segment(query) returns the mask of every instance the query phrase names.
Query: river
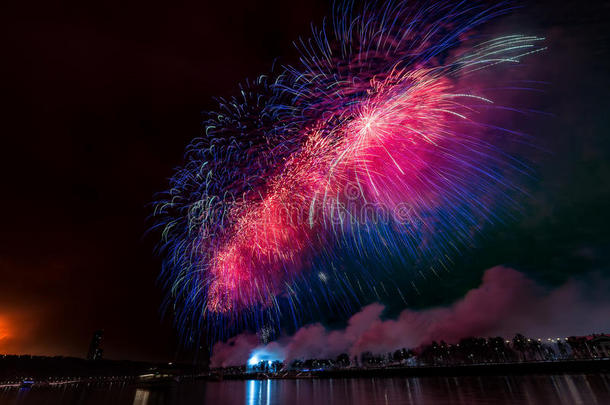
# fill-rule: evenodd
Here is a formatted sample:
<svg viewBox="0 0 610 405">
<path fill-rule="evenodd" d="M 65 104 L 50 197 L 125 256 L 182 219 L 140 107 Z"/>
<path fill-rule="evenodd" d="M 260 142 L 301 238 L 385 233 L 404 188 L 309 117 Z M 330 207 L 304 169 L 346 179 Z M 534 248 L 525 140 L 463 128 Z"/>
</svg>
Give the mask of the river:
<svg viewBox="0 0 610 405">
<path fill-rule="evenodd" d="M 259 405 L 286 404 L 291 405 L 348 404 L 352 405 L 377 404 L 475 404 L 479 405 L 524 404 L 532 405 L 543 404 L 610 404 L 610 374 L 595 374 L 522 375 L 516 376 L 374 378 L 289 380 L 257 380 L 210 382 L 202 381 L 185 382 L 164 388 L 145 389 L 129 384 L 81 384 L 57 387 L 8 388 L 0 390 L 0 404 L 36 405 L 41 404 L 76 405 L 80 404 L 143 405 L 179 405 L 202 404 L 221 405 L 230 404 Z"/>
</svg>

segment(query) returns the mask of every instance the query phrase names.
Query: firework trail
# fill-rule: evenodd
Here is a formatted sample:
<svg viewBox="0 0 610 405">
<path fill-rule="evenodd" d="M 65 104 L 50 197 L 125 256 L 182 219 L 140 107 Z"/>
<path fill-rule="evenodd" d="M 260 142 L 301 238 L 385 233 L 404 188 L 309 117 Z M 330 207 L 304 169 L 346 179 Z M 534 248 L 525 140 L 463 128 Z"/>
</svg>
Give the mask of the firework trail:
<svg viewBox="0 0 610 405">
<path fill-rule="evenodd" d="M 510 10 L 503 6 L 485 7 L 470 2 L 404 3 L 373 3 L 358 10 L 346 4 L 335 7 L 330 28 L 314 29 L 312 38 L 297 44 L 302 56 L 298 65 L 281 67 L 280 73 L 244 84 L 239 97 L 219 100 L 219 108 L 205 123 L 205 136 L 188 146 L 185 165 L 171 178 L 171 187 L 155 205 L 154 219 L 163 232 L 160 252 L 163 258 L 162 277 L 180 329 L 188 335 L 213 322 L 216 339 L 245 327 L 261 327 L 289 312 L 295 321 L 305 303 L 346 308 L 366 291 L 403 294 L 399 288 L 392 290 L 381 281 L 389 260 L 396 260 L 418 269 L 441 265 L 513 204 L 512 195 L 521 191 L 510 175 L 527 172 L 527 167 L 505 150 L 499 139 L 523 136 L 511 130 L 495 127 L 490 117 L 499 108 L 488 95 L 482 77 L 498 65 L 516 65 L 525 56 L 545 49 L 536 36 L 510 35 L 476 42 L 476 27 Z M 356 263 L 375 263 L 374 267 L 347 265 L 346 260 Z"/>
</svg>

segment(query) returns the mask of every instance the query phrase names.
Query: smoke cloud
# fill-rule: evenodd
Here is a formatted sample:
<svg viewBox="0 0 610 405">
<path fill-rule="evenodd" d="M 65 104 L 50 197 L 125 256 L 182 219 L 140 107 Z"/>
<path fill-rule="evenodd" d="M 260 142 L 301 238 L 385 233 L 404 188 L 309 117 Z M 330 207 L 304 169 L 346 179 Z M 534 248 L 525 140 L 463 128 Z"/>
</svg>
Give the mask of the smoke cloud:
<svg viewBox="0 0 610 405">
<path fill-rule="evenodd" d="M 332 358 L 343 352 L 354 356 L 366 351 L 383 353 L 401 348 L 415 348 L 435 340 L 444 340 L 449 343 L 457 342 L 461 338 L 469 336 L 513 336 L 516 332 L 537 338 L 558 337 L 604 332 L 609 332 L 610 326 L 610 282 L 598 275 L 590 275 L 587 279 L 571 280 L 559 287 L 551 290 L 543 287 L 516 270 L 498 265 L 485 272 L 480 286 L 471 290 L 460 300 L 447 307 L 437 307 L 418 311 L 406 309 L 395 319 L 382 319 L 384 306 L 378 303 L 368 305 L 349 319 L 347 327 L 341 330 L 329 330 L 319 323 L 304 326 L 293 335 L 282 338 L 267 345 L 260 346 L 256 335 L 243 334 L 214 346 L 211 366 L 216 367 L 245 364 L 254 351 L 274 354 L 275 358 L 287 361 L 312 358 Z"/>
</svg>

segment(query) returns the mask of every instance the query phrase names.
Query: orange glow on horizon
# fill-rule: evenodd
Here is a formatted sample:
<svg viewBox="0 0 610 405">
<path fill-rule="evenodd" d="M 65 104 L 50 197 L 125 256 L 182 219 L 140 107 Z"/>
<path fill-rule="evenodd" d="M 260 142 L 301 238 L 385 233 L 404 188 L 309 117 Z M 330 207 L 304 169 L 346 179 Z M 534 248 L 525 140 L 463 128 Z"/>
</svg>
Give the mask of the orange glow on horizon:
<svg viewBox="0 0 610 405">
<path fill-rule="evenodd" d="M 4 352 L 4 347 L 3 343 L 9 338 L 12 336 L 11 329 L 12 329 L 10 324 L 8 320 L 4 317 L 0 317 L 0 353 Z"/>
</svg>

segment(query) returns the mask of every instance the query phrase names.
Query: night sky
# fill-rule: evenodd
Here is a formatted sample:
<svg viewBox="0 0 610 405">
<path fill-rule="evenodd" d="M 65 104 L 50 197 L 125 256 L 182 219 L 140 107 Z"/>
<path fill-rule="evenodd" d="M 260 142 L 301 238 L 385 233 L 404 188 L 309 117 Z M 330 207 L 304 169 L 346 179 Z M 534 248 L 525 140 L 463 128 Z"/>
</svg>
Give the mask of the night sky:
<svg viewBox="0 0 610 405">
<path fill-rule="evenodd" d="M 200 134 L 201 112 L 214 107 L 213 96 L 232 95 L 241 80 L 269 71 L 275 57 L 288 62 L 298 57 L 290 42 L 301 36 L 309 36 L 311 20 L 318 25 L 331 7 L 321 0 L 304 2 L 267 1 L 195 2 L 177 5 L 154 5 L 150 2 L 25 2 L 2 6 L 2 94 L 5 101 L 2 111 L 2 228 L 0 246 L 0 352 L 84 356 L 93 330 L 105 329 L 104 353 L 110 358 L 169 360 L 176 358 L 177 344 L 169 319 L 160 320 L 162 292 L 155 282 L 161 262 L 152 253 L 157 235 L 144 236 L 155 193 L 164 189 L 189 140 Z M 421 280 L 422 296 L 413 300 L 414 308 L 449 303 L 479 284 L 483 271 L 498 264 L 510 265 L 547 286 L 559 285 L 571 277 L 581 277 L 593 272 L 610 277 L 610 223 L 609 104 L 610 38 L 608 34 L 610 2 L 524 2 L 524 8 L 496 23 L 507 32 L 524 32 L 547 36 L 549 49 L 531 69 L 535 79 L 549 82 L 544 92 L 531 101 L 537 109 L 548 112 L 520 126 L 536 136 L 540 151 L 533 153 L 538 177 L 529 184 L 532 196 L 517 219 L 491 232 L 473 250 L 456 259 L 454 272 L 441 280 Z"/>
</svg>

